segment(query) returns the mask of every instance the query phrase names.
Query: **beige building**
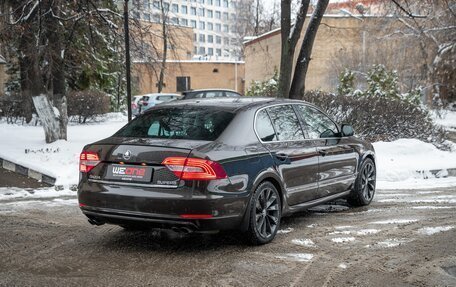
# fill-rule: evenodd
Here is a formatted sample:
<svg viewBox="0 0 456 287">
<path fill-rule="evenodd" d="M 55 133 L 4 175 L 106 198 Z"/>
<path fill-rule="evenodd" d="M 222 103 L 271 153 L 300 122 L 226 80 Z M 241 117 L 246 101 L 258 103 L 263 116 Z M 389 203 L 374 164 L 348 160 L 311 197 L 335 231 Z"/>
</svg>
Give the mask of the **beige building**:
<svg viewBox="0 0 456 287">
<path fill-rule="evenodd" d="M 164 88 L 162 92 L 168 92 L 172 93 L 179 92 L 189 89 L 197 89 L 220 88 L 235 90 L 242 94 L 244 93 L 244 62 L 222 61 L 215 62 L 211 61 L 197 61 L 191 60 L 173 61 L 171 60 L 167 62 L 167 68 L 165 74 Z M 138 62 L 134 64 L 134 84 L 137 94 L 144 94 L 157 92 L 158 71 L 155 64 L 147 63 L 140 63 Z"/>
<path fill-rule="evenodd" d="M 418 74 L 423 72 L 423 68 L 417 60 L 420 55 L 416 39 L 393 33 L 401 24 L 396 18 L 368 16 L 364 17 L 354 17 L 338 15 L 325 15 L 319 28 L 313 48 L 311 60 L 306 79 L 306 90 L 319 89 L 334 92 L 337 88 L 339 75 L 346 67 L 358 71 L 360 75 L 366 72 L 366 68 L 373 64 L 384 64 L 387 68 L 399 70 L 400 82 L 407 86 L 416 85 L 416 79 Z M 245 78 L 246 90 L 255 81 L 269 80 L 280 67 L 281 31 L 277 29 L 245 42 Z M 305 26 L 297 47 L 300 47 L 306 27 Z M 289 64 L 293 66 L 300 51 L 298 48 L 295 53 L 295 61 Z M 309 18 L 305 22 L 309 24 Z"/>
<path fill-rule="evenodd" d="M 169 25 L 170 41 L 168 48 L 163 92 L 170 93 L 175 93 L 190 89 L 198 89 L 219 88 L 235 90 L 242 94 L 244 93 L 244 62 L 227 60 L 215 60 L 215 58 L 210 56 L 199 56 L 195 57 L 192 51 L 194 32 L 193 28 Z M 139 94 L 154 93 L 158 91 L 157 86 L 163 54 L 163 38 L 160 33 L 162 25 L 158 24 L 141 21 L 141 26 L 135 30 L 135 38 L 137 42 L 135 46 L 140 48 L 134 54 L 132 74 L 133 80 L 134 93 Z"/>
</svg>

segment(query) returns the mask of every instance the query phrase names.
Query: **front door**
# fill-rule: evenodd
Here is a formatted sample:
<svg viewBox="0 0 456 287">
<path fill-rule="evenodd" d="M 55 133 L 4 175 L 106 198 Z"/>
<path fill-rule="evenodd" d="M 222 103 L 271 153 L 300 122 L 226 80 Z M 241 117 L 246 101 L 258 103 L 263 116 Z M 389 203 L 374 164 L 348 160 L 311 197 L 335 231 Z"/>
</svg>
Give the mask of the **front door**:
<svg viewBox="0 0 456 287">
<path fill-rule="evenodd" d="M 305 130 L 308 134 L 307 136 L 312 139 L 319 154 L 318 161 L 318 178 L 319 186 L 318 190 L 319 198 L 348 190 L 353 183 L 356 177 L 356 167 L 358 160 L 358 155 L 347 139 L 341 137 L 337 125 L 327 116 L 316 108 L 306 105 L 296 105 L 296 110 L 304 122 Z"/>
</svg>

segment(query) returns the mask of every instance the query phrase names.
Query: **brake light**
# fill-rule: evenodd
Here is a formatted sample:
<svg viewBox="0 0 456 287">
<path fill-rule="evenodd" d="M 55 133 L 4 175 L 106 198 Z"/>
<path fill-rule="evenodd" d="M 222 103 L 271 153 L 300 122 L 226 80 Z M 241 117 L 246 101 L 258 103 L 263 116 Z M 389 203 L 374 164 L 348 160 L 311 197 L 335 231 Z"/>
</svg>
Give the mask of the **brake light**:
<svg viewBox="0 0 456 287">
<path fill-rule="evenodd" d="M 100 159 L 97 153 L 93 152 L 83 151 L 80 155 L 80 163 L 79 168 L 80 172 L 86 173 L 93 169 L 99 162 L 100 164 Z"/>
<path fill-rule="evenodd" d="M 207 180 L 222 179 L 227 178 L 226 172 L 223 168 L 219 163 L 208 160 L 195 158 L 175 157 L 167 157 L 162 163 L 178 177 L 184 180 Z"/>
</svg>

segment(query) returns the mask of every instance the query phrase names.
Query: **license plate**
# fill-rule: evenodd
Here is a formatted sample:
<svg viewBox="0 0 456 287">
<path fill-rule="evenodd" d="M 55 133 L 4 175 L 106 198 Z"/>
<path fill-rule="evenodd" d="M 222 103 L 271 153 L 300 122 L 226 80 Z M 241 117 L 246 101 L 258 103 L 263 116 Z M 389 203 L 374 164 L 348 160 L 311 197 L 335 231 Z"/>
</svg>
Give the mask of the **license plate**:
<svg viewBox="0 0 456 287">
<path fill-rule="evenodd" d="M 116 180 L 135 182 L 150 182 L 152 176 L 153 168 L 148 166 L 124 165 L 113 164 L 108 166 L 108 167 L 105 179 Z"/>
</svg>

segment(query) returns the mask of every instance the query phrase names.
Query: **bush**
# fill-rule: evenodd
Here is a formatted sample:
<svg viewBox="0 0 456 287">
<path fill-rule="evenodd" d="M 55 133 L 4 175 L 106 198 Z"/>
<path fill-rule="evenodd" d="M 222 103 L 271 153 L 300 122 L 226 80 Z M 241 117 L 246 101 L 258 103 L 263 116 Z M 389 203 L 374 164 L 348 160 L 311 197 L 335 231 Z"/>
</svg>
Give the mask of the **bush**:
<svg viewBox="0 0 456 287">
<path fill-rule="evenodd" d="M 14 94 L 12 95 L 8 95 L 0 96 L 0 117 L 6 118 L 7 123 L 17 123 L 20 121 L 21 123 L 28 122 L 33 118 L 31 114 L 34 110 L 33 105 L 24 97 L 20 94 Z M 30 108 L 28 112 L 26 106 Z"/>
<path fill-rule="evenodd" d="M 395 98 L 381 97 L 365 95 L 361 95 L 356 97 L 352 96 L 337 95 L 326 93 L 319 91 L 310 91 L 305 94 L 304 100 L 314 104 L 324 110 L 329 114 L 339 123 L 347 123 L 352 125 L 358 136 L 370 141 L 390 141 L 402 138 L 417 138 L 427 142 L 432 142 L 436 143 L 441 142 L 443 131 L 434 126 L 428 111 L 424 108 L 411 102 Z"/>
<path fill-rule="evenodd" d="M 69 93 L 67 97 L 68 107 L 68 115 L 71 121 L 76 121 L 80 123 L 84 123 L 88 120 L 93 120 L 96 116 L 108 113 L 110 108 L 110 99 L 105 93 L 97 91 L 89 90 L 84 91 L 73 91 Z"/>
<path fill-rule="evenodd" d="M 247 91 L 246 92 L 246 96 L 251 96 L 270 97 L 274 97 L 277 95 L 278 89 L 278 73 L 279 72 L 275 71 L 273 76 L 270 80 L 262 81 L 253 81 L 251 85 Z"/>
</svg>

